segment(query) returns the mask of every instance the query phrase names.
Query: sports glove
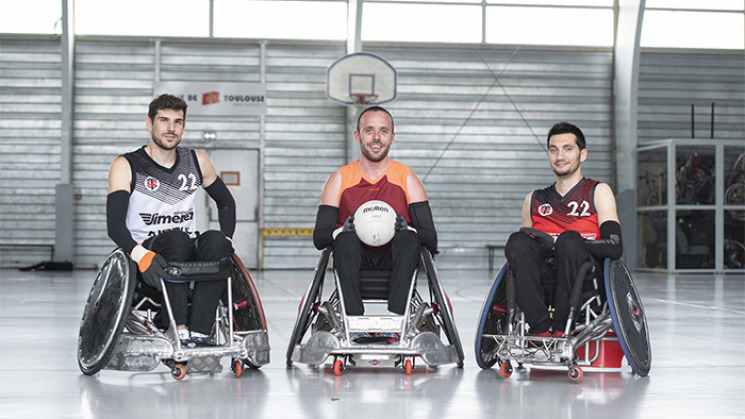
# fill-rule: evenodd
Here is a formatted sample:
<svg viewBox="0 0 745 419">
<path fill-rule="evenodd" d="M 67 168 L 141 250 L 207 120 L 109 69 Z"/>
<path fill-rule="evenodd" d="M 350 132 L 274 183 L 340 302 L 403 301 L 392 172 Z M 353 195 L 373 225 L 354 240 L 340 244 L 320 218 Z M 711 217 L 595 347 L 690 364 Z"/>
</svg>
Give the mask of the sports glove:
<svg viewBox="0 0 745 419">
<path fill-rule="evenodd" d="M 408 229 L 408 226 L 406 222 L 403 218 L 400 213 L 396 212 L 397 215 L 394 226 L 395 226 L 395 231 L 397 232 L 404 231 Z"/>
<path fill-rule="evenodd" d="M 355 232 L 354 219 L 354 215 L 352 215 L 344 223 L 342 231 L 345 232 Z"/>
<path fill-rule="evenodd" d="M 554 241 L 553 237 L 546 233 L 532 228 L 524 227 L 519 230 L 522 232 L 537 240 L 542 248 L 545 250 L 551 250 L 554 245 Z"/>
<path fill-rule="evenodd" d="M 145 283 L 159 290 L 162 290 L 161 283 L 161 278 L 168 279 L 171 277 L 165 271 L 165 269 L 168 265 L 165 259 L 160 255 L 152 251 L 146 249 L 140 245 L 137 245 L 133 250 L 131 255 L 132 259 L 136 261 L 140 272 Z"/>
</svg>

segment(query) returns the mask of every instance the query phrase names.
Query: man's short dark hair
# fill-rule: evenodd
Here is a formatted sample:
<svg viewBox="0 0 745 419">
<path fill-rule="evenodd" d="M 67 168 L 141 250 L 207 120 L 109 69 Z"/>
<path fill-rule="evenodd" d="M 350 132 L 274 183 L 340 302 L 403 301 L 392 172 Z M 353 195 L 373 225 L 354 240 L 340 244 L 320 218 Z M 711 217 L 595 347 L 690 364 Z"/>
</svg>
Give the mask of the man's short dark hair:
<svg viewBox="0 0 745 419">
<path fill-rule="evenodd" d="M 555 135 L 558 135 L 568 133 L 573 133 L 576 137 L 576 143 L 580 150 L 584 150 L 586 147 L 586 142 L 585 137 L 581 130 L 577 126 L 567 122 L 558 122 L 552 126 L 548 133 L 547 140 L 547 147 L 550 147 L 550 138 Z"/>
<path fill-rule="evenodd" d="M 150 102 L 148 116 L 153 121 L 159 110 L 164 109 L 182 110 L 184 118 L 186 117 L 187 103 L 181 98 L 168 94 L 162 94 Z"/>
<path fill-rule="evenodd" d="M 392 132 L 395 132 L 394 125 L 394 121 L 392 116 L 389 111 L 382 107 L 377 105 L 374 105 L 369 107 L 365 109 L 359 114 L 357 122 L 357 131 L 359 132 L 361 131 L 360 122 L 361 124 L 361 119 L 364 114 L 368 112 L 375 111 L 380 111 L 386 113 L 390 118 L 392 126 Z"/>
</svg>

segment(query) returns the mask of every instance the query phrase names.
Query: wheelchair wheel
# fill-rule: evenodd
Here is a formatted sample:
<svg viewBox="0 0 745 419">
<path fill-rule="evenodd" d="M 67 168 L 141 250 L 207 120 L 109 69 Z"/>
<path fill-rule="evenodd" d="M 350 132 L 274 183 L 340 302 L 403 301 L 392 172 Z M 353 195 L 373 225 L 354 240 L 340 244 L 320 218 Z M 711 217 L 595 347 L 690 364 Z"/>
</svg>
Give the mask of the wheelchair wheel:
<svg viewBox="0 0 745 419">
<path fill-rule="evenodd" d="M 102 369 L 109 360 L 128 317 L 137 280 L 137 272 L 133 262 L 129 258 L 124 251 L 118 249 L 110 254 L 99 271 L 90 291 L 80 326 L 77 351 L 79 368 L 85 375 L 93 375 Z"/>
<path fill-rule="evenodd" d="M 493 339 L 483 337 L 484 334 L 491 335 L 502 335 L 507 333 L 507 312 L 506 281 L 504 280 L 509 271 L 509 266 L 505 264 L 496 277 L 490 290 L 483 303 L 476 331 L 475 350 L 476 360 L 479 367 L 483 369 L 491 368 L 498 360 L 496 352 L 496 343 Z"/>
<path fill-rule="evenodd" d="M 253 281 L 239 257 L 234 254 L 232 258 L 233 265 L 231 286 L 233 302 L 234 328 L 239 331 L 267 330 L 266 321 L 263 308 Z M 225 293 L 223 301 L 227 301 L 227 293 Z"/>
<path fill-rule="evenodd" d="M 626 266 L 619 260 L 606 259 L 604 267 L 607 298 L 614 329 L 617 335 L 621 347 L 633 371 L 640 376 L 648 375 L 651 365 L 651 350 L 646 318 L 641 299 Z"/>
<path fill-rule="evenodd" d="M 464 353 L 458 332 L 453 320 L 452 309 L 450 302 L 442 287 L 437 275 L 431 255 L 428 250 L 422 250 L 422 257 L 429 284 L 430 293 L 439 309 L 435 314 L 442 326 L 449 343 L 455 347 L 459 361 L 457 365 L 461 369 L 464 365 Z"/>
<path fill-rule="evenodd" d="M 317 307 L 320 303 L 322 287 L 332 248 L 328 247 L 323 251 L 315 268 L 313 279 L 301 301 L 297 319 L 293 330 L 286 354 L 286 363 L 288 367 L 292 366 L 292 362 L 291 357 L 296 345 L 302 342 L 303 337 L 317 314 Z"/>
</svg>

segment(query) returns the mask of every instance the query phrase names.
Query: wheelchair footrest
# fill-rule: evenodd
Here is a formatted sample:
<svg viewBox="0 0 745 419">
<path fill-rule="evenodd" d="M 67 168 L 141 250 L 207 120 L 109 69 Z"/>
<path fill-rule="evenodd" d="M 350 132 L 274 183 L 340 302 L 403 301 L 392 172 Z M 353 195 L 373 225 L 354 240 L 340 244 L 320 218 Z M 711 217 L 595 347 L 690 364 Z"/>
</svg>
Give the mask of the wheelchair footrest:
<svg viewBox="0 0 745 419">
<path fill-rule="evenodd" d="M 348 316 L 349 331 L 353 333 L 357 332 L 370 333 L 400 332 L 403 326 L 404 319 L 403 316 Z"/>
<path fill-rule="evenodd" d="M 199 281 L 216 280 L 225 280 L 232 272 L 232 263 L 230 259 L 226 258 L 218 261 L 186 262 L 168 262 L 169 266 L 165 270 L 171 277 L 171 282 Z"/>
</svg>

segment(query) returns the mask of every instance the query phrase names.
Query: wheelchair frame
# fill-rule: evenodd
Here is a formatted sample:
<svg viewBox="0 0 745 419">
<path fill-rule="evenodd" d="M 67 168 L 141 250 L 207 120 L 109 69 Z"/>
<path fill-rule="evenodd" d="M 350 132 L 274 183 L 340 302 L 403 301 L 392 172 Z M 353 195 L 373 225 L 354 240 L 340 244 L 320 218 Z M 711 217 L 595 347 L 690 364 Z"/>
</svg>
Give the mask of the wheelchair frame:
<svg viewBox="0 0 745 419">
<path fill-rule="evenodd" d="M 507 263 L 501 269 L 484 301 L 478 323 L 475 344 L 476 359 L 480 368 L 487 369 L 498 363 L 500 375 L 504 378 L 510 377 L 513 371 L 513 361 L 519 368 L 526 364 L 537 366 L 566 366 L 568 377 L 578 383 L 583 377 L 583 367 L 591 367 L 601 354 L 601 342 L 618 342 L 634 373 L 644 377 L 648 374 L 651 364 L 651 353 L 646 318 L 639 294 L 625 265 L 619 260 L 605 259 L 603 272 L 606 295 L 605 302 L 597 292 L 584 302 L 578 301 L 586 271 L 581 271 L 574 285 L 572 298 L 577 297 L 575 302 L 570 300 L 570 316 L 564 336 L 556 338 L 531 336 L 527 334 L 528 327 L 523 314 L 516 305 L 514 294 L 514 278 Z M 583 318 L 584 322 L 572 325 L 575 312 Z M 579 313 L 573 308 L 579 306 Z"/>
<path fill-rule="evenodd" d="M 376 315 L 348 316 L 345 310 L 338 275 L 334 272 L 335 289 L 327 301 L 323 301 L 323 282 L 332 251 L 330 247 L 323 251 L 315 267 L 313 280 L 301 300 L 298 315 L 286 354 L 288 368 L 295 362 L 317 365 L 323 364 L 329 356 L 333 356 L 333 370 L 336 375 L 341 375 L 347 364 L 358 365 L 364 362 L 373 367 L 388 366 L 401 367 L 407 375 L 412 373 L 416 357 L 420 357 L 427 365 L 434 366 L 453 363 L 462 368 L 464 357 L 461 342 L 452 317 L 452 308 L 438 278 L 431 253 L 423 247 L 420 253 L 419 267 L 415 272 L 409 292 L 409 303 L 403 315 Z M 358 333 L 397 333 L 399 337 L 386 343 L 384 338 L 365 343 L 355 342 L 351 336 Z M 430 297 L 430 301 L 425 301 L 416 289 L 417 276 L 420 271 L 426 275 Z M 365 299 L 364 303 L 383 303 L 387 300 Z M 440 329 L 448 340 L 447 346 L 440 338 Z M 310 328 L 312 334 L 304 343 L 303 338 Z"/>
<path fill-rule="evenodd" d="M 222 370 L 221 357 L 231 357 L 231 370 L 239 377 L 245 367 L 258 368 L 269 362 L 269 347 L 266 322 L 258 294 L 250 276 L 236 254 L 231 259 L 218 262 L 193 262 L 173 264 L 165 270 L 182 281 L 215 280 L 215 275 L 228 273 L 226 291 L 218 305 L 213 333 L 216 346 L 189 348 L 182 347 L 175 326 L 162 331 L 155 326 L 153 308 L 165 308 L 171 326 L 175 325 L 165 285 L 162 279 L 162 304 L 141 291 L 136 302 L 135 297 L 138 278 L 136 264 L 120 249 L 116 249 L 109 256 L 99 271 L 91 289 L 82 318 L 78 340 L 78 364 L 83 374 L 92 375 L 103 369 L 131 371 L 147 371 L 155 369 L 161 362 L 170 367 L 173 378 L 180 380 L 189 372 L 218 372 Z"/>
</svg>

